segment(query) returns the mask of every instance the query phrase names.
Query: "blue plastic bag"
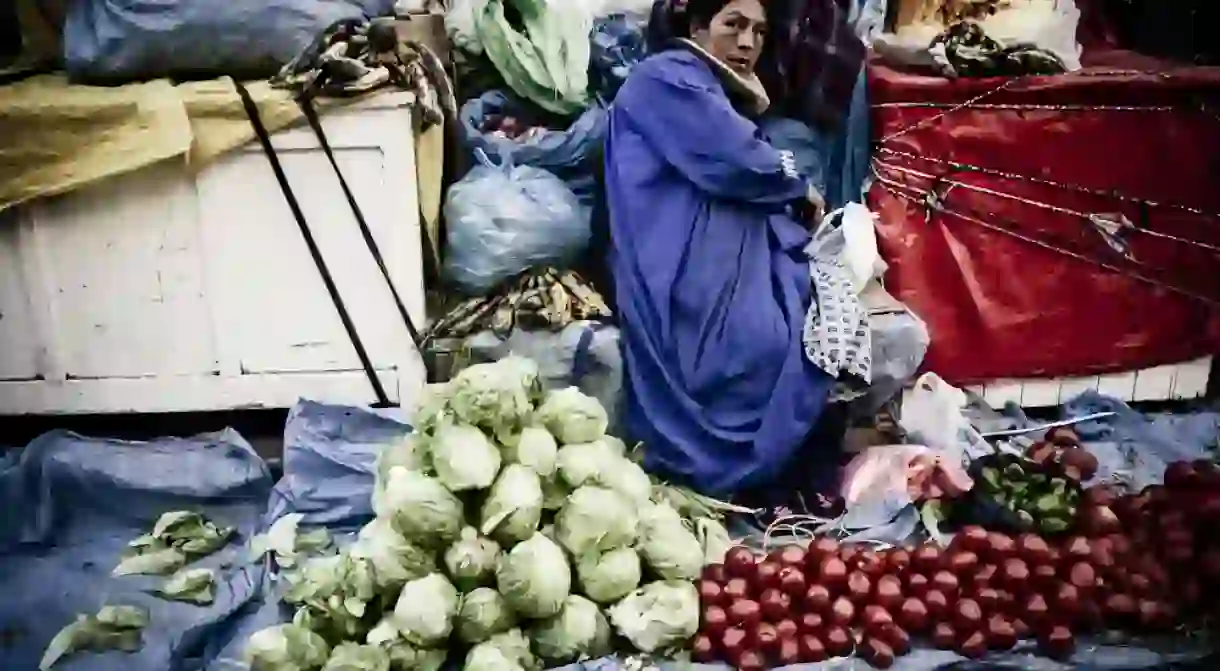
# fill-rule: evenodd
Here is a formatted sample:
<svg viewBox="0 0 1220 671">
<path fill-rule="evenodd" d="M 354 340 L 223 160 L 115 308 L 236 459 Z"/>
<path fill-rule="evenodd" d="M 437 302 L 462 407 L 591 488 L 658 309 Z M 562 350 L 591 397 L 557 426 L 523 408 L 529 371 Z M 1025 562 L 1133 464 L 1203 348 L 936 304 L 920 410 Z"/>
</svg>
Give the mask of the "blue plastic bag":
<svg viewBox="0 0 1220 671">
<path fill-rule="evenodd" d="M 594 104 L 562 130 L 543 128 L 522 139 L 514 139 L 482 131 L 488 118 L 509 116 L 517 118 L 527 126 L 543 126 L 552 119 L 531 105 L 501 91 L 492 90 L 466 102 L 460 111 L 465 143 L 472 156 L 481 151 L 496 164 L 510 161 L 514 165 L 544 169 L 564 180 L 585 205 L 591 207 L 596 186 L 594 176 L 608 129 L 608 112 L 602 104 Z"/>
<path fill-rule="evenodd" d="M 310 44 L 324 30 L 338 20 L 373 17 L 392 13 L 394 0 L 260 0 L 253 2 L 226 0 L 76 0 L 70 4 L 64 23 L 64 56 L 67 71 L 74 79 L 108 81 L 147 79 L 169 76 L 207 76 L 240 75 L 254 77 L 270 76 Z"/>
<path fill-rule="evenodd" d="M 611 101 L 636 64 L 643 60 L 648 53 L 642 20 L 634 16 L 623 14 L 617 14 L 596 20 L 591 39 L 590 69 L 592 74 L 592 84 L 597 94 L 607 101 Z"/>
<path fill-rule="evenodd" d="M 0 455 L 0 593 L 0 630 L 16 635 L 9 644 L 0 645 L 0 669 L 36 669 L 49 640 L 80 613 L 95 614 L 102 605 L 134 604 L 149 609 L 150 623 L 143 633 L 143 647 L 135 653 L 110 652 L 74 654 L 54 666 L 65 671 L 188 671 L 212 659 L 233 627 L 262 601 L 265 572 L 261 564 L 244 564 L 244 546 L 260 523 L 272 483 L 267 465 L 235 431 L 225 431 L 186 439 L 170 438 L 144 443 L 85 438 L 62 430 L 44 434 L 22 449 Z M 164 579 L 156 576 L 110 576 L 128 542 L 149 530 L 162 513 L 177 510 L 199 511 L 221 526 L 236 526 L 237 536 L 219 551 L 190 565 L 218 569 L 214 604 L 205 606 L 162 600 L 146 592 Z"/>
<path fill-rule="evenodd" d="M 447 225 L 447 250 L 443 270 L 444 278 L 462 291 L 478 295 L 486 294 L 506 280 L 534 266 L 564 267 L 581 254 L 589 244 L 590 234 L 589 214 L 565 183 L 546 170 L 507 162 L 497 167 L 480 151 L 478 157 L 481 163 L 448 191 L 444 208 Z"/>
</svg>

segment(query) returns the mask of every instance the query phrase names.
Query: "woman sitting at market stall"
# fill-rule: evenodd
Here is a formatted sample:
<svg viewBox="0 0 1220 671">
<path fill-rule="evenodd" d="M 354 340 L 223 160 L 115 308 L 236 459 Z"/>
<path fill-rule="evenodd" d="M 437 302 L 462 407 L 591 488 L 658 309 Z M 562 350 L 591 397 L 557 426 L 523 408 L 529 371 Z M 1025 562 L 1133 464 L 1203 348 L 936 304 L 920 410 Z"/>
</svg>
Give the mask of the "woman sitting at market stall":
<svg viewBox="0 0 1220 671">
<path fill-rule="evenodd" d="M 605 161 L 606 195 L 611 239 L 608 258 L 621 324 L 626 369 L 624 427 L 631 437 L 646 443 L 646 466 L 659 474 L 681 480 L 707 493 L 724 496 L 766 491 L 772 496 L 748 499 L 767 506 L 790 505 L 794 488 L 831 483 L 839 465 L 840 434 L 825 441 L 812 439 L 836 378 L 809 360 L 801 333 L 814 296 L 808 260 L 803 251 L 822 205 L 821 197 L 796 170 L 791 156 L 765 142 L 751 119 L 767 109 L 769 100 L 753 72 L 768 35 L 767 9 L 760 0 L 689 0 L 668 13 L 668 30 L 679 39 L 637 66 L 619 93 L 611 110 Z"/>
</svg>

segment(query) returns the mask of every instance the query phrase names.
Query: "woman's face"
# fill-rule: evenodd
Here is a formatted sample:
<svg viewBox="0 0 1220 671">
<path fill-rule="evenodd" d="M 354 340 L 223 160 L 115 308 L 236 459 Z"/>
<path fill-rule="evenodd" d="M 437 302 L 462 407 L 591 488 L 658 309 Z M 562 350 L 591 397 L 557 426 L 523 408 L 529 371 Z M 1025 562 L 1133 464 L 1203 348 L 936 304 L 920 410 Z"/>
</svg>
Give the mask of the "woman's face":
<svg viewBox="0 0 1220 671">
<path fill-rule="evenodd" d="M 692 35 L 694 41 L 737 74 L 748 76 L 753 72 L 762 50 L 767 30 L 766 16 L 760 0 L 730 0 L 711 20 L 708 26 L 695 29 Z"/>
</svg>

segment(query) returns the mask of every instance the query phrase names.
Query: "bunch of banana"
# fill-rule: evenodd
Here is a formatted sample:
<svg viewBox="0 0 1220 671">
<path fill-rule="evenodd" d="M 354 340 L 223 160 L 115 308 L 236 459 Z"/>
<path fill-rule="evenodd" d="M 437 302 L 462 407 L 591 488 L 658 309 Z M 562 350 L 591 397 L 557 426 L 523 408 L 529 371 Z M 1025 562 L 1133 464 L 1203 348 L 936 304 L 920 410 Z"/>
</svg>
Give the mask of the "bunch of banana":
<svg viewBox="0 0 1220 671">
<path fill-rule="evenodd" d="M 538 330 L 560 330 L 575 321 L 596 321 L 609 319 L 612 313 L 604 300 L 584 279 L 574 272 L 557 270 L 552 268 L 540 268 L 526 272 L 491 296 L 472 298 L 463 302 L 435 323 L 426 336 L 426 340 L 462 338 L 478 332 L 489 331 L 505 338 L 515 328 Z"/>
</svg>

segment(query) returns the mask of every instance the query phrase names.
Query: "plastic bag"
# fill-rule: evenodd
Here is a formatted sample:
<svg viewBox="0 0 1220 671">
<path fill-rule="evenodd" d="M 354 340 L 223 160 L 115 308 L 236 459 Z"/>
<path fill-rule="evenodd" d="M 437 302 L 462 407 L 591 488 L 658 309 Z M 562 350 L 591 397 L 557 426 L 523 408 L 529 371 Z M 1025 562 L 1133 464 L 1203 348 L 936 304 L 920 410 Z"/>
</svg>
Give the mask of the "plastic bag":
<svg viewBox="0 0 1220 671">
<path fill-rule="evenodd" d="M 841 492 L 846 508 L 843 526 L 849 529 L 869 529 L 889 523 L 906 507 L 928 498 L 957 497 L 971 489 L 974 483 L 963 468 L 961 462 L 952 458 L 945 459 L 929 448 L 917 445 L 891 445 L 871 447 L 854 457 L 845 470 Z"/>
<path fill-rule="evenodd" d="M 483 54 L 483 48 L 477 34 L 476 23 L 476 17 L 482 12 L 487 0 L 451 0 L 449 8 L 445 15 L 444 23 L 449 37 L 454 47 L 474 55 Z"/>
<path fill-rule="evenodd" d="M 853 27 L 856 34 L 864 44 L 870 45 L 875 37 L 884 31 L 888 7 L 888 0 L 856 0 L 849 15 L 849 21 Z"/>
<path fill-rule="evenodd" d="M 554 117 L 543 114 L 534 106 L 509 93 L 492 90 L 463 104 L 459 114 L 462 123 L 465 146 L 473 154 L 480 150 L 495 163 L 511 161 L 512 165 L 541 168 L 564 180 L 585 206 L 592 206 L 596 186 L 594 176 L 608 130 L 608 111 L 603 104 L 595 104 L 582 111 L 565 128 L 553 129 Z M 486 131 L 488 119 L 511 117 L 519 120 L 522 125 L 535 129 L 518 138 L 511 138 L 494 131 Z"/>
<path fill-rule="evenodd" d="M 852 401 L 851 413 L 855 417 L 872 417 L 890 400 L 896 397 L 902 389 L 916 374 L 922 364 L 930 343 L 930 335 L 926 324 L 915 314 L 900 303 L 893 308 L 883 308 L 869 311 L 869 323 L 871 334 L 871 352 L 872 364 L 870 385 L 865 395 Z"/>
<path fill-rule="evenodd" d="M 586 107 L 588 100 L 589 33 L 592 27 L 592 16 L 580 3 L 558 2 L 549 3 L 544 0 L 488 0 L 476 20 L 477 35 L 487 55 L 506 82 L 516 93 L 551 112 L 562 115 L 576 114 Z M 519 16 L 523 30 L 518 30 L 506 17 L 505 4 L 511 4 Z"/>
<path fill-rule="evenodd" d="M 507 279 L 534 266 L 565 266 L 584 251 L 590 240 L 589 220 L 573 192 L 558 178 L 543 169 L 507 164 L 497 168 L 479 151 L 481 164 L 448 190 L 444 211 L 447 223 L 447 253 L 444 266 L 445 278 L 462 290 L 476 294 L 486 294 Z"/>
<path fill-rule="evenodd" d="M 850 274 L 853 286 L 857 294 L 861 293 L 872 279 L 883 275 L 887 266 L 880 256 L 876 237 L 875 222 L 876 216 L 865 206 L 859 203 L 849 203 L 843 207 L 827 214 L 805 251 L 811 258 L 834 260 L 846 267 Z"/>
<path fill-rule="evenodd" d="M 173 75 L 200 76 L 242 75 L 249 77 L 270 76 L 304 49 L 324 30 L 339 20 L 373 17 L 392 13 L 394 0 L 263 0 L 259 2 L 219 2 L 215 0 L 176 0 L 172 2 L 149 2 L 145 0 L 80 0 L 69 4 L 64 26 L 64 53 L 66 69 L 73 78 L 108 81 L 159 78 Z"/>
<path fill-rule="evenodd" d="M 925 373 L 916 382 L 911 392 L 904 399 L 899 423 L 912 441 L 923 444 L 942 454 L 944 459 L 964 463 L 967 458 L 974 459 L 988 455 L 994 452 L 978 431 L 973 428 L 963 413 L 967 400 L 965 393 L 949 384 L 934 373 Z"/>
<path fill-rule="evenodd" d="M 609 12 L 615 15 L 597 20 L 591 37 L 591 57 L 590 70 L 593 76 L 592 88 L 603 101 L 611 102 L 634 67 L 648 55 L 643 23 L 631 15 Z M 628 4 L 634 0 L 610 0 L 607 4 Z M 642 11 L 646 16 L 652 1 L 646 0 Z"/>
</svg>

